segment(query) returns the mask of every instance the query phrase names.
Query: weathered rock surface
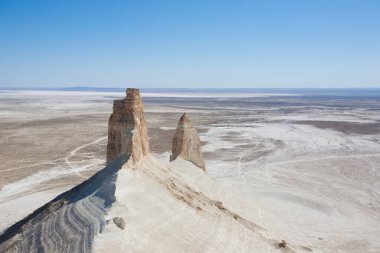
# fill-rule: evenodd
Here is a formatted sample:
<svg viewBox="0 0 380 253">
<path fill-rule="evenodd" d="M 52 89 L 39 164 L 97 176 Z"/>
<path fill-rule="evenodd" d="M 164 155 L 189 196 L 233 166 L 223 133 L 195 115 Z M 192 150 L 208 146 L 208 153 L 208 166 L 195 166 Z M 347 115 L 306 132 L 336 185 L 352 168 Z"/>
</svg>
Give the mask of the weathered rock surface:
<svg viewBox="0 0 380 253">
<path fill-rule="evenodd" d="M 192 125 L 185 112 L 181 117 L 178 124 L 177 128 L 172 140 L 172 154 L 170 157 L 170 161 L 174 160 L 179 156 L 184 159 L 190 161 L 199 167 L 205 170 L 205 165 L 203 155 L 201 148 L 201 144 L 198 132 Z"/>
<path fill-rule="evenodd" d="M 107 160 L 107 164 L 111 162 L 120 155 L 123 154 L 130 156 L 128 163 L 130 165 L 134 165 L 149 153 L 149 146 L 147 132 L 147 125 L 144 117 L 143 104 L 140 95 L 139 89 L 128 88 L 126 94 L 126 98 L 119 100 L 115 100 L 113 104 L 113 112 L 109 118 L 108 129 Z"/>
<path fill-rule="evenodd" d="M 18 252 L 22 253 L 37 252 L 91 252 L 94 237 L 102 230 L 106 222 L 105 217 L 107 210 L 115 200 L 115 183 L 117 179 L 117 173 L 129 157 L 120 156 L 94 175 L 82 183 L 68 191 L 63 193 L 48 203 L 39 208 L 29 215 L 2 232 L 0 236 L 0 252 L 5 253 Z"/>
<path fill-rule="evenodd" d="M 123 230 L 126 228 L 126 224 L 125 220 L 121 217 L 114 217 L 113 220 L 114 224 L 118 227 Z"/>
</svg>

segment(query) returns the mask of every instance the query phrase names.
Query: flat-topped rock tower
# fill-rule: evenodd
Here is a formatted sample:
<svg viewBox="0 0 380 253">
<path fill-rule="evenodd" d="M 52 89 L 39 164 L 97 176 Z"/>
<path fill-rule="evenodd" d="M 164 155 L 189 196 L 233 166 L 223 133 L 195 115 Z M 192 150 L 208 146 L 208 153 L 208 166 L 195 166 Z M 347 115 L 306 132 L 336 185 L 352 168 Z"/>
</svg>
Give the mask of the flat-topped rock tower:
<svg viewBox="0 0 380 253">
<path fill-rule="evenodd" d="M 174 160 L 179 156 L 182 158 L 191 162 L 197 166 L 205 170 L 205 165 L 203 155 L 201 148 L 201 144 L 198 132 L 192 125 L 185 112 L 181 117 L 178 124 L 177 128 L 172 140 L 172 154 L 170 157 L 170 161 Z"/>
<path fill-rule="evenodd" d="M 134 165 L 149 153 L 149 145 L 147 131 L 147 126 L 144 115 L 143 104 L 140 94 L 139 89 L 132 88 L 128 88 L 126 92 L 126 98 L 119 100 L 114 100 L 113 105 L 113 112 L 109 118 L 108 129 L 107 158 L 107 165 L 122 154 L 130 155 L 128 162 L 129 165 Z"/>
</svg>

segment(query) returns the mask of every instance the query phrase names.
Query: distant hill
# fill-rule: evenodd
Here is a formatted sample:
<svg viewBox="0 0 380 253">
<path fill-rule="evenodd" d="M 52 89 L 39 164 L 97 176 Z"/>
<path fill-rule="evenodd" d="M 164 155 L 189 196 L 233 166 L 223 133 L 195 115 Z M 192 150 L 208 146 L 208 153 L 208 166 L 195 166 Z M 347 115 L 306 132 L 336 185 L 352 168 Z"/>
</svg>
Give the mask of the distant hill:
<svg viewBox="0 0 380 253">
<path fill-rule="evenodd" d="M 53 90 L 71 91 L 99 91 L 110 92 L 114 92 L 125 91 L 125 88 L 102 88 L 86 86 L 73 86 L 75 87 L 58 88 Z"/>
</svg>

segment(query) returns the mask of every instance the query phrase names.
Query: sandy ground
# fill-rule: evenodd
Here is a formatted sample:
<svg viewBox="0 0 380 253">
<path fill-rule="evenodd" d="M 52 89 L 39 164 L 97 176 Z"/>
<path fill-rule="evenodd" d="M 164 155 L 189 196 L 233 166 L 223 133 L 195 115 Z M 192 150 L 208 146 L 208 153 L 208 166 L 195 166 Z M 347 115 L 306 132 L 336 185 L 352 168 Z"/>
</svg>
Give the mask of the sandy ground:
<svg viewBox="0 0 380 253">
<path fill-rule="evenodd" d="M 227 192 L 235 192 L 240 204 L 244 203 L 251 208 L 233 207 L 250 220 L 293 245 L 302 245 L 316 252 L 380 252 L 380 137 L 380 99 L 371 97 L 300 96 L 258 96 L 241 94 L 229 98 L 222 96 L 189 96 L 176 97 L 176 93 L 163 96 L 145 94 L 144 101 L 152 152 L 163 164 L 168 163 L 171 137 L 181 114 L 185 111 L 199 131 L 203 145 L 208 176 Z M 59 194 L 89 177 L 104 166 L 107 122 L 112 109 L 112 100 L 125 94 L 93 92 L 19 92 L 0 92 L 0 213 L 0 229 L 4 229 Z M 128 178 L 136 184 L 129 191 L 139 191 L 143 185 L 141 180 Z M 127 217 L 127 225 L 137 229 L 138 224 Z M 132 214 L 134 220 L 144 220 L 143 212 L 140 216 Z M 141 225 L 139 234 L 151 225 Z M 167 227 L 174 226 L 176 220 L 169 220 Z M 166 227 L 158 226 L 154 232 L 158 233 Z M 183 211 L 187 218 L 193 211 Z M 138 202 L 129 208 L 139 208 Z M 235 244 L 233 239 L 230 244 L 231 250 Z M 218 250 L 210 247 L 208 253 Z M 166 218 L 158 217 L 162 222 Z M 142 251 L 134 248 L 136 253 Z"/>
<path fill-rule="evenodd" d="M 200 169 L 191 163 L 180 158 L 165 166 L 153 157 L 146 157 L 135 169 L 125 168 L 119 172 L 116 187 L 116 195 L 117 201 L 108 212 L 108 223 L 102 233 L 95 238 L 93 250 L 97 252 L 237 252 L 284 252 L 277 247 L 276 236 L 248 219 L 258 210 L 238 196 L 241 196 L 233 191 L 226 191 Z M 123 231 L 112 222 L 113 217 L 120 217 L 126 220 L 127 228 Z M 293 249 L 298 249 L 303 253 L 307 247 L 291 245 L 286 252 L 294 252 Z"/>
</svg>

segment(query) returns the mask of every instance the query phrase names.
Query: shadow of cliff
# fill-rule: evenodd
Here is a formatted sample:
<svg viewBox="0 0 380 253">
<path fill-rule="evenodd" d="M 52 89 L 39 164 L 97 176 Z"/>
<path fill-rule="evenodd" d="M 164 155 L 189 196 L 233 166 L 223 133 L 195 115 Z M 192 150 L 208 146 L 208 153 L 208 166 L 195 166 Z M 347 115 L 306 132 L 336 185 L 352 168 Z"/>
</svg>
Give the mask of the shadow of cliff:
<svg viewBox="0 0 380 253">
<path fill-rule="evenodd" d="M 8 228 L 0 235 L 0 252 L 89 252 L 91 247 L 93 238 L 104 226 L 104 217 L 106 213 L 106 208 L 110 206 L 115 200 L 115 184 L 117 177 L 117 173 L 128 160 L 128 156 L 122 155 L 110 163 L 104 168 L 85 181 L 69 190 L 61 194 L 26 217 Z"/>
</svg>

